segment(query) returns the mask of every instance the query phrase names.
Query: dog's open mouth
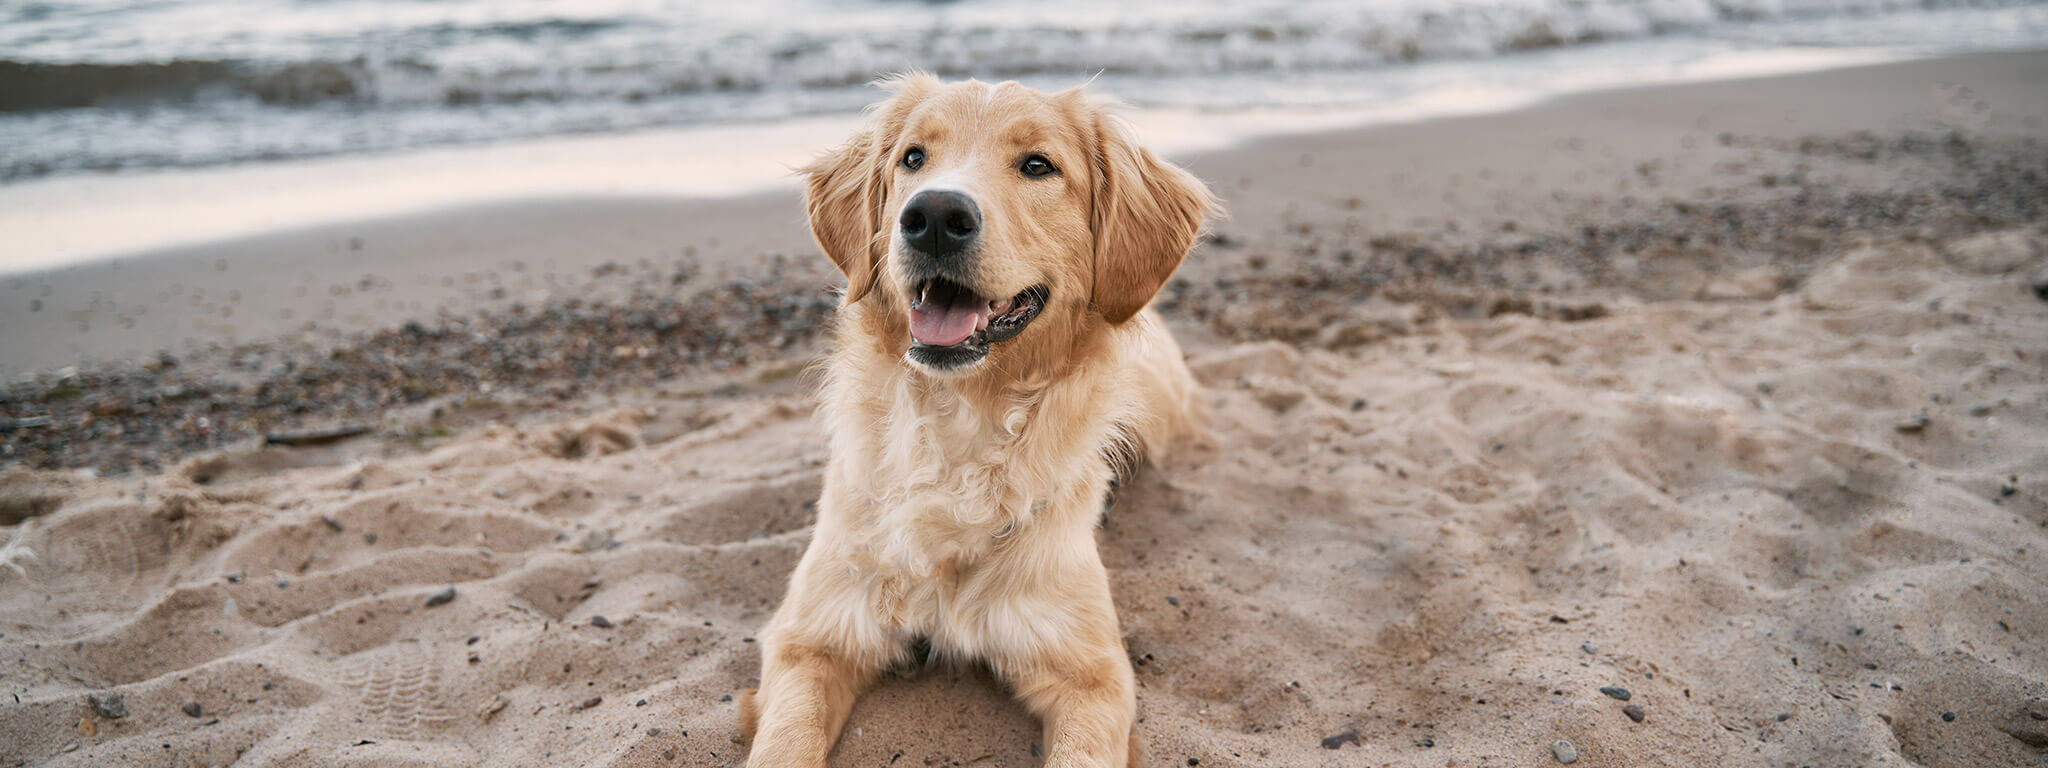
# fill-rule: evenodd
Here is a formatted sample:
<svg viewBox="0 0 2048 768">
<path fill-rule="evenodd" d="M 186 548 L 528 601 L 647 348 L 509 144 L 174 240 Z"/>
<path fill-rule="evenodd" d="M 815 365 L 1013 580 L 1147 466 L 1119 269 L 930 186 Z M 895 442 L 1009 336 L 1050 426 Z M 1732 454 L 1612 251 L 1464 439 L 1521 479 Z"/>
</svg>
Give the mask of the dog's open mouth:
<svg viewBox="0 0 2048 768">
<path fill-rule="evenodd" d="M 933 278 L 916 286 L 910 308 L 910 330 L 914 341 L 912 352 L 920 361 L 937 368 L 948 368 L 975 361 L 986 355 L 988 345 L 1015 337 L 1043 310 L 1049 291 L 1045 285 L 1037 285 L 1008 298 L 994 299 L 982 296 L 970 289 L 942 278 Z"/>
</svg>

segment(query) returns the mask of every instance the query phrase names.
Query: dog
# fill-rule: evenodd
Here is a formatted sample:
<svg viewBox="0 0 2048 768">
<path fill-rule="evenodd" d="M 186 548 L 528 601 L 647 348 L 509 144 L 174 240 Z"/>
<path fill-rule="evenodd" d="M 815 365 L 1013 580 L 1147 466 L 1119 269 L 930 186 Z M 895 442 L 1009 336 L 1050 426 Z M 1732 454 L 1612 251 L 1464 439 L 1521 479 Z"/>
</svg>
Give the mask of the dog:
<svg viewBox="0 0 2048 768">
<path fill-rule="evenodd" d="M 846 280 L 833 350 L 823 365 L 821 417 L 831 446 L 813 536 L 763 634 L 760 687 L 742 697 L 742 728 L 752 768 L 823 766 L 856 699 L 880 673 L 907 660 L 920 639 L 939 658 L 983 660 L 1042 722 L 1047 766 L 1121 768 L 1136 762 L 1134 680 L 1094 535 L 1113 476 L 1198 430 L 1196 388 L 1177 343 L 1149 304 L 1183 260 L 1219 204 L 1202 182 L 1139 145 L 1112 105 L 1075 89 L 1047 94 L 1013 83 L 945 82 L 912 73 L 879 83 L 894 95 L 872 108 L 854 138 L 802 169 L 809 229 Z"/>
</svg>

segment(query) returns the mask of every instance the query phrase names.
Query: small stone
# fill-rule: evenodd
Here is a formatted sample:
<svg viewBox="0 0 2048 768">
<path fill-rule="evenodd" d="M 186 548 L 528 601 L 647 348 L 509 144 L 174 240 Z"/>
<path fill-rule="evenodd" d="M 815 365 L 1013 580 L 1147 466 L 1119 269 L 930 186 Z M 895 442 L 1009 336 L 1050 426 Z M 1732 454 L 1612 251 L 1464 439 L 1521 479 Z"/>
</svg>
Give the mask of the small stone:
<svg viewBox="0 0 2048 768">
<path fill-rule="evenodd" d="M 99 716 L 110 719 L 117 719 L 127 716 L 124 694 L 112 693 L 102 695 L 98 694 L 88 694 L 87 698 L 90 708 Z"/>
<path fill-rule="evenodd" d="M 90 718 L 85 718 L 81 717 L 75 725 L 75 733 L 81 738 L 91 738 L 97 735 L 98 728 L 97 721 Z"/>
<path fill-rule="evenodd" d="M 1931 421 L 1929 417 L 1925 412 L 1914 414 L 1894 424 L 1895 429 L 1902 433 L 1918 433 L 1925 429 Z"/>
<path fill-rule="evenodd" d="M 1587 654 L 1593 654 L 1597 655 L 1598 651 L 1597 647 L 1589 643 L 1580 645 L 1580 649 Z"/>
<path fill-rule="evenodd" d="M 190 717 L 197 718 L 202 716 L 203 710 L 201 704 L 195 701 L 188 701 L 181 705 L 180 710 Z"/>
<path fill-rule="evenodd" d="M 455 587 L 450 586 L 429 595 L 425 600 L 425 607 L 434 607 L 446 604 L 455 599 L 457 592 Z"/>
<path fill-rule="evenodd" d="M 1627 701 L 1631 699 L 1632 694 L 1628 689 L 1617 686 L 1603 686 L 1598 689 L 1600 693 L 1615 699 L 1623 701 Z"/>
<path fill-rule="evenodd" d="M 639 707 L 643 707 L 648 705 L 648 700 L 644 698 L 636 700 L 634 706 Z"/>
<path fill-rule="evenodd" d="M 577 710 L 587 710 L 593 708 L 603 703 L 603 696 L 593 696 L 579 703 L 575 708 Z"/>
<path fill-rule="evenodd" d="M 1940 716 L 1944 722 L 1952 722 L 1956 719 L 1956 715 L 1951 711 L 1943 711 Z"/>
<path fill-rule="evenodd" d="M 496 695 L 491 700 L 484 702 L 478 710 L 480 717 L 487 722 L 498 713 L 506 708 L 510 703 L 509 697 L 501 693 Z"/>
<path fill-rule="evenodd" d="M 1321 739 L 1320 743 L 1323 749 L 1336 750 L 1347 744 L 1356 745 L 1363 745 L 1361 740 L 1355 729 L 1346 729 L 1345 731 Z"/>
<path fill-rule="evenodd" d="M 1180 602 L 1179 597 L 1170 595 L 1164 599 L 1172 606 L 1179 606 Z"/>
<path fill-rule="evenodd" d="M 1558 740 L 1550 745 L 1551 754 L 1560 764 L 1571 764 L 1576 762 L 1579 757 L 1577 750 L 1568 740 Z"/>
<path fill-rule="evenodd" d="M 663 733 L 663 729 L 659 727 L 650 727 L 646 732 L 649 737 L 658 737 Z"/>
<path fill-rule="evenodd" d="M 1645 713 L 1642 708 L 1633 704 L 1623 707 L 1623 712 L 1632 722 L 1641 723 L 1645 720 Z"/>
<path fill-rule="evenodd" d="M 725 694 L 720 697 L 719 702 L 728 702 L 732 701 L 732 696 L 729 694 Z"/>
<path fill-rule="evenodd" d="M 594 615 L 590 620 L 590 624 L 595 627 L 602 628 L 609 628 L 614 625 L 609 619 L 602 615 Z"/>
<path fill-rule="evenodd" d="M 1416 746 L 1424 749 L 1433 748 L 1435 744 L 1433 737 L 1423 737 L 1418 739 L 1414 742 Z"/>
</svg>

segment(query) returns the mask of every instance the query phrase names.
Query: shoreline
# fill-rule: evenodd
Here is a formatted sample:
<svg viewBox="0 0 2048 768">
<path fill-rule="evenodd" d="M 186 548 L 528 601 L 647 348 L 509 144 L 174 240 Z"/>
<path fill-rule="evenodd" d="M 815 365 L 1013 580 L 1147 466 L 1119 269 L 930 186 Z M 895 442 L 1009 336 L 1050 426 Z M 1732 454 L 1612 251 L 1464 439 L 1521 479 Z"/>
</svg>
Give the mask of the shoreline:
<svg viewBox="0 0 2048 768">
<path fill-rule="evenodd" d="M 360 332 L 534 300 L 556 292 L 597 288 L 579 276 L 608 262 L 669 267 L 687 261 L 709 274 L 743 274 L 751 261 L 778 254 L 806 260 L 811 252 L 792 189 L 766 189 L 732 195 L 682 198 L 605 194 L 489 202 L 287 229 L 0 277 L 0 381 L 76 365 L 87 368 L 263 339 L 326 343 Z M 1507 208 L 1537 219 L 1575 215 L 1488 175 L 1533 160 L 1522 175 L 1582 199 L 1629 189 L 1630 165 L 1667 160 L 1681 149 L 1616 133 L 1626 121 L 1661 122 L 1657 135 L 1678 131 L 1694 144 L 1715 142 L 1714 134 L 1737 129 L 1760 136 L 1845 133 L 1913 111 L 1919 131 L 2039 135 L 2048 110 L 2017 97 L 2013 82 L 2002 82 L 1995 124 L 1956 95 L 1958 106 L 1877 82 L 1893 73 L 1930 82 L 1946 73 L 1991 74 L 2002 61 L 2039 71 L 2039 54 L 2005 53 L 1907 61 L 1783 76 L 1609 89 L 1561 96 L 1504 112 L 1299 132 L 1237 141 L 1274 125 L 1241 122 L 1222 148 L 1199 148 L 1191 119 L 1176 124 L 1177 146 L 1198 148 L 1181 157 L 1232 202 L 1233 222 L 1250 222 L 1267 233 L 1299 198 L 1333 196 L 1373 199 L 1360 224 L 1384 231 L 1474 224 L 1475 205 L 1437 202 L 1463 193 L 1503 197 Z M 1267 151 L 1297 154 L 1352 143 L 1384 149 L 1350 155 L 1364 181 L 1305 167 L 1290 190 L 1245 194 Z M 777 151 L 789 157 L 754 159 L 785 167 L 834 142 L 835 118 L 792 127 Z M 1809 83 L 1838 83 L 1856 95 L 1820 95 L 1817 102 L 1841 106 L 1830 113 L 1769 105 Z M 1646 100 L 1716 127 L 1689 130 L 1636 103 Z M 1548 144 L 1526 141 L 1519 124 L 1539 125 L 1557 140 Z M 1760 106 L 1740 103 L 1748 83 L 1765 91 Z M 1692 102 L 1713 98 L 1727 118 L 1708 116 Z M 1564 148 L 1591 162 L 1546 157 Z M 1416 145 L 1439 151 L 1435 156 L 1408 157 Z M 1582 130 L 1577 124 L 1587 112 L 1605 113 Z M 1224 223 L 1219 231 L 1248 235 L 1237 223 Z M 1519 145 L 1522 157 L 1499 151 L 1503 143 Z M 1597 144 L 1598 158 L 1583 155 L 1587 139 Z M 1639 194 L 1658 194 L 1654 181 Z M 1384 172 L 1391 159 L 1402 171 Z"/>
<path fill-rule="evenodd" d="M 83 173 L 0 186 L 0 229 L 12 230 L 16 253 L 0 266 L 0 279 L 157 254 L 295 230 L 562 199 L 718 200 L 794 190 L 789 170 L 847 136 L 859 122 L 856 114 L 825 114 L 758 123 L 726 123 L 422 148 L 402 151 L 123 173 Z M 1768 50 L 1718 52 L 1625 74 L 1583 72 L 1540 88 L 1510 91 L 1497 85 L 1440 87 L 1410 97 L 1369 106 L 1237 110 L 1139 109 L 1128 113 L 1157 151 L 1176 158 L 1294 136 L 1511 112 L 1554 99 L 1598 91 L 1787 75 L 1930 58 L 1901 49 L 1788 47 Z"/>
</svg>

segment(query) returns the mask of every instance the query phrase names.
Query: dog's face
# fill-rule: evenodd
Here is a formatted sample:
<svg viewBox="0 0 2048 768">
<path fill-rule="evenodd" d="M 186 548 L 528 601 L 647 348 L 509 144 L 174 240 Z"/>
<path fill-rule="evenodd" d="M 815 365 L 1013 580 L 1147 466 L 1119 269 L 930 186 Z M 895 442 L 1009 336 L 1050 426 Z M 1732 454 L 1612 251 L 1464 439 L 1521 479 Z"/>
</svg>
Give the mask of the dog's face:
<svg viewBox="0 0 2048 768">
<path fill-rule="evenodd" d="M 1125 321 L 1144 307 L 1180 263 L 1214 204 L 1202 183 L 1137 146 L 1121 123 L 1076 89 L 1048 95 L 1014 84 L 942 83 L 924 75 L 891 80 L 895 96 L 877 107 L 855 139 L 806 168 L 809 221 L 818 243 L 848 277 L 847 305 L 866 301 L 909 363 L 928 373 L 958 375 L 980 369 L 993 358 L 1007 371 L 1055 359 L 1090 332 Z"/>
</svg>

